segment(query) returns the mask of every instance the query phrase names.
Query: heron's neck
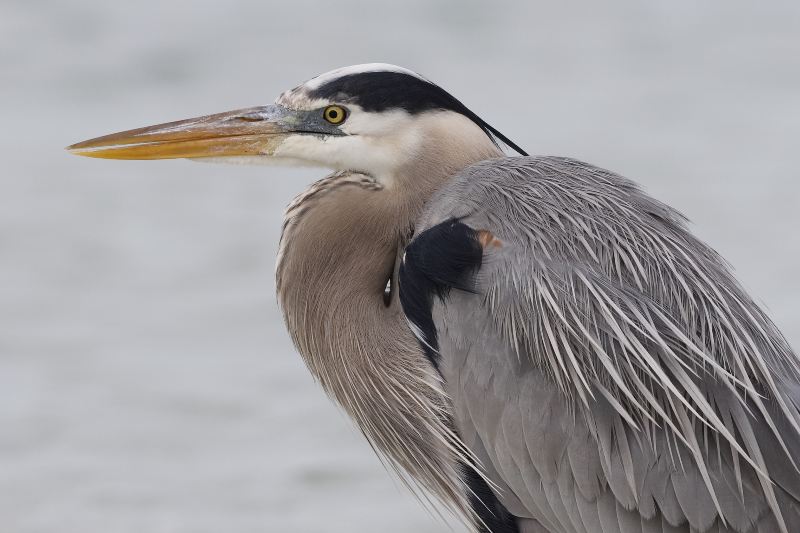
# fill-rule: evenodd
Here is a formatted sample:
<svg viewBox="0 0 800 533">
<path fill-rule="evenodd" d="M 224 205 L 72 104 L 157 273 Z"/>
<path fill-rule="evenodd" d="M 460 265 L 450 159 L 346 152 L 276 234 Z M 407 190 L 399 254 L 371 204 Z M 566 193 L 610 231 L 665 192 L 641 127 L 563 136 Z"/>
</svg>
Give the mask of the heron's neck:
<svg viewBox="0 0 800 533">
<path fill-rule="evenodd" d="M 491 143 L 487 146 L 454 149 L 446 145 L 417 159 L 413 175 L 400 173 L 387 183 L 360 174 L 340 173 L 319 181 L 292 203 L 287 211 L 277 270 L 277 288 L 288 329 L 307 366 L 329 394 L 347 411 L 374 446 L 391 460 L 389 461 L 454 508 L 462 517 L 469 514 L 457 459 L 467 453 L 450 428 L 448 403 L 436 373 L 409 328 L 398 302 L 396 282 L 389 304 L 385 304 L 384 289 L 397 264 L 398 257 L 413 232 L 413 225 L 430 196 L 456 172 L 479 160 L 501 155 Z"/>
<path fill-rule="evenodd" d="M 416 155 L 395 169 L 391 176 L 369 176 L 353 172 L 340 172 L 318 181 L 294 200 L 287 210 L 277 268 L 277 288 L 290 333 L 314 375 L 347 408 L 351 398 L 345 397 L 353 388 L 351 383 L 342 383 L 341 391 L 337 390 L 338 382 L 352 380 L 352 371 L 382 369 L 397 359 L 391 352 L 409 352 L 426 363 L 400 309 L 396 291 L 389 306 L 384 305 L 384 289 L 426 203 L 434 192 L 461 170 L 476 162 L 503 155 L 481 129 L 460 114 L 424 116 L 418 123 Z"/>
<path fill-rule="evenodd" d="M 372 191 L 359 184 L 347 181 L 358 177 L 342 176 L 326 184 L 319 200 L 312 191 L 305 201 L 315 203 L 286 220 L 277 273 L 278 294 L 290 334 L 309 368 L 328 393 L 344 408 L 377 450 L 381 452 L 398 471 L 404 471 L 426 489 L 441 498 L 463 517 L 470 514 L 456 458 L 463 451 L 449 424 L 447 401 L 436 375 L 407 326 L 395 293 L 387 307 L 384 303 L 384 287 L 392 271 L 406 231 L 394 227 L 394 222 L 407 209 L 388 202 L 386 189 Z"/>
<path fill-rule="evenodd" d="M 313 373 L 327 390 L 350 411 L 353 398 L 346 397 L 354 390 L 351 381 L 354 377 L 374 370 L 395 356 L 382 356 L 388 351 L 410 352 L 416 343 L 405 334 L 401 311 L 394 297 L 388 307 L 384 304 L 384 289 L 393 269 L 406 228 L 393 228 L 389 222 L 401 215 L 385 211 L 399 207 L 384 205 L 386 191 L 370 178 L 361 175 L 340 173 L 319 181 L 295 201 L 287 212 L 277 270 L 277 287 L 288 328 L 299 350 Z"/>
</svg>

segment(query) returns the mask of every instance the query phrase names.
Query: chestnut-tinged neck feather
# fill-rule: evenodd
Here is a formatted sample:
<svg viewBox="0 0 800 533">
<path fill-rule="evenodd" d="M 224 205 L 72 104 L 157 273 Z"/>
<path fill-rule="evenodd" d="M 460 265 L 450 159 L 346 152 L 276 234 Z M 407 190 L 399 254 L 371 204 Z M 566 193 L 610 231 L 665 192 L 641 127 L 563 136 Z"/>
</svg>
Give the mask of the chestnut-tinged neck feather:
<svg viewBox="0 0 800 533">
<path fill-rule="evenodd" d="M 428 198 L 451 176 L 471 163 L 500 155 L 489 139 L 481 133 L 459 141 L 454 137 L 435 145 L 426 143 L 426 149 L 396 175 L 382 179 L 344 171 L 322 179 L 297 198 L 287 210 L 277 269 L 277 288 L 288 329 L 308 367 L 327 392 L 346 410 L 375 448 L 406 481 L 410 480 L 444 502 L 451 510 L 474 525 L 458 462 L 470 463 L 469 453 L 451 429 L 449 404 L 437 375 L 407 325 L 395 291 L 387 307 L 384 302 L 384 289 L 413 231 L 413 224 Z M 432 137 L 438 132 L 430 130 L 432 138 L 447 139 L 447 135 Z"/>
<path fill-rule="evenodd" d="M 405 231 L 389 226 L 384 219 L 399 213 L 387 211 L 392 205 L 382 205 L 386 190 L 374 191 L 352 182 L 340 183 L 353 176 L 343 176 L 329 183 L 314 206 L 296 215 L 298 220 L 288 222 L 283 238 L 281 259 L 277 272 L 279 297 L 291 336 L 309 368 L 324 388 L 348 413 L 371 443 L 406 480 L 410 479 L 440 498 L 458 514 L 468 517 L 468 508 L 460 481 L 457 460 L 465 451 L 450 428 L 447 401 L 436 376 L 407 326 L 396 297 L 386 307 L 383 300 L 384 286 L 393 269 Z"/>
</svg>

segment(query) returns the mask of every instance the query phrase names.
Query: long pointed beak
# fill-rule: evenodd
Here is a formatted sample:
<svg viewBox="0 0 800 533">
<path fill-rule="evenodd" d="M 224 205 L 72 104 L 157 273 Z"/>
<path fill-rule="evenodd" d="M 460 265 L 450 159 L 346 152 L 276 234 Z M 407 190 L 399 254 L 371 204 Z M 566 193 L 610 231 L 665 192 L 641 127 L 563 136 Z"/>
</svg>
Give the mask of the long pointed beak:
<svg viewBox="0 0 800 533">
<path fill-rule="evenodd" d="M 67 147 L 71 153 L 82 156 L 112 159 L 160 159 L 271 155 L 275 149 L 293 130 L 284 119 L 289 118 L 286 108 L 275 105 L 270 105 L 227 112 L 120 132 L 84 141 Z"/>
</svg>

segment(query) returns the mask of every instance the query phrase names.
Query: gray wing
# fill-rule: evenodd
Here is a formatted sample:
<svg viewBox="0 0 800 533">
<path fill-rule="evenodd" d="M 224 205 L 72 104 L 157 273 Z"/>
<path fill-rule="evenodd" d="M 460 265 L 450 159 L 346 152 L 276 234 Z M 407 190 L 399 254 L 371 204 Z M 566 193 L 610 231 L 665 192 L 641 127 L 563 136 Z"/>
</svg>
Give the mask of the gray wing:
<svg viewBox="0 0 800 533">
<path fill-rule="evenodd" d="M 443 377 L 453 402 L 454 424 L 493 485 L 495 494 L 524 530 L 562 532 L 739 532 L 800 531 L 799 361 L 773 324 L 736 283 L 720 257 L 688 233 L 680 216 L 620 177 L 576 161 L 552 158 L 508 158 L 479 163 L 460 174 L 432 200 L 406 253 L 429 285 L 399 286 L 406 314 Z M 428 290 L 429 298 L 411 298 Z"/>
</svg>

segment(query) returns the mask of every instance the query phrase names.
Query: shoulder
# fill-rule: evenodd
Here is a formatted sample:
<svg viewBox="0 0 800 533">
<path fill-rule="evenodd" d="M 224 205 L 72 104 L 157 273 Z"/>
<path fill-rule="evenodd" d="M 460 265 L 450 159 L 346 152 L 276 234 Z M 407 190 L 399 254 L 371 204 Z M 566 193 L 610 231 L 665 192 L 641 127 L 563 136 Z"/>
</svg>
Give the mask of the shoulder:
<svg viewBox="0 0 800 533">
<path fill-rule="evenodd" d="M 417 222 L 417 234 L 437 224 L 453 218 L 462 220 L 474 218 L 484 223 L 490 223 L 513 233 L 515 229 L 547 225 L 558 220 L 574 221 L 584 217 L 600 220 L 626 220 L 633 215 L 638 223 L 664 225 L 674 231 L 684 231 L 685 219 L 680 213 L 643 192 L 636 183 L 608 170 L 572 158 L 547 156 L 503 157 L 479 162 L 459 172 L 432 197 Z"/>
</svg>

